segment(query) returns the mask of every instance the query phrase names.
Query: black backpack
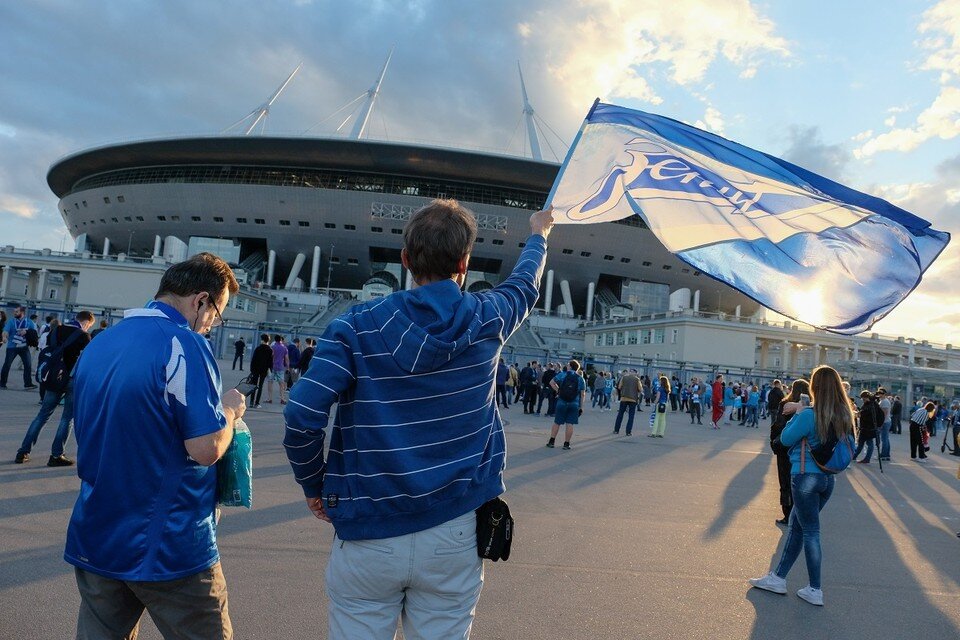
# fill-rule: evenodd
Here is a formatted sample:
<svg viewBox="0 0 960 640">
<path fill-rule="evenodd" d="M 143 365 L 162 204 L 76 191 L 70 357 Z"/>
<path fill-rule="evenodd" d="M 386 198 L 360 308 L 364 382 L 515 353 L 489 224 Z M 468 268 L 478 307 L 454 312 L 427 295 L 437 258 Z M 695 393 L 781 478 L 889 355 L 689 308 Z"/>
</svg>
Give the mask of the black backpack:
<svg viewBox="0 0 960 640">
<path fill-rule="evenodd" d="M 65 350 L 85 332 L 81 329 L 76 328 L 60 346 L 47 345 L 39 354 L 36 376 L 37 381 L 47 389 L 56 392 L 61 392 L 65 390 L 70 379 L 72 372 L 67 369 L 64 359 Z M 56 333 L 52 333 L 51 339 L 56 339 Z"/>
<path fill-rule="evenodd" d="M 565 373 L 562 381 L 558 388 L 558 398 L 566 402 L 572 402 L 577 399 L 579 392 L 579 376 L 574 372 L 570 371 Z"/>
</svg>

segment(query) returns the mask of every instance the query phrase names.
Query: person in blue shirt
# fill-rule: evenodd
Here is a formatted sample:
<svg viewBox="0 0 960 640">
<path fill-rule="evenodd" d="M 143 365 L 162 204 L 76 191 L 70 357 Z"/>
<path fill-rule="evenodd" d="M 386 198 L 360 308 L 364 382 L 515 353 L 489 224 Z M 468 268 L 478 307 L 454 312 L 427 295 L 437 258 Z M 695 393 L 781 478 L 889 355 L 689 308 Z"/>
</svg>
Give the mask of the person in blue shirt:
<svg viewBox="0 0 960 640">
<path fill-rule="evenodd" d="M 546 240 L 553 223 L 552 210 L 534 213 L 530 219 L 531 233 L 510 276 L 493 289 L 475 293 L 462 291 L 477 231 L 475 216 L 455 200 L 436 200 L 412 214 L 404 229 L 401 259 L 417 286 L 357 306 L 332 321 L 321 338 L 309 370 L 292 390 L 286 410 L 284 445 L 296 480 L 302 487 L 308 509 L 319 519 L 333 524 L 336 536 L 326 568 L 329 638 L 394 638 L 400 620 L 407 638 L 468 638 L 483 583 L 483 565 L 477 549 L 477 509 L 504 492 L 505 441 L 501 416 L 495 400 L 498 360 L 506 339 L 520 327 L 534 307 L 546 256 Z M 324 457 L 325 434 L 334 402 L 336 407 L 328 451 Z"/>
<path fill-rule="evenodd" d="M 794 505 L 789 517 L 787 536 L 777 568 L 762 578 L 749 579 L 752 586 L 779 594 L 786 594 L 786 576 L 802 550 L 805 556 L 810 585 L 798 590 L 797 595 L 811 604 L 822 606 L 824 601 L 821 586 L 821 543 L 819 514 L 831 496 L 835 483 L 835 474 L 825 474 L 813 460 L 812 451 L 822 443 L 834 439 L 842 441 L 853 433 L 854 416 L 851 404 L 838 371 L 826 365 L 822 365 L 813 370 L 810 381 L 810 407 L 802 407 L 796 403 L 783 403 L 781 413 L 797 412 L 781 433 L 779 439 L 783 446 L 790 447 L 792 493 Z"/>
<path fill-rule="evenodd" d="M 746 415 L 746 426 L 749 427 L 758 428 L 759 413 L 759 409 L 761 394 L 758 387 L 754 384 L 749 390 L 746 405 L 747 412 Z"/>
<path fill-rule="evenodd" d="M 4 362 L 0 371 L 0 389 L 6 389 L 10 368 L 15 359 L 19 357 L 23 366 L 24 389 L 34 389 L 38 386 L 32 382 L 32 360 L 27 339 L 27 335 L 29 331 L 37 332 L 37 326 L 33 321 L 26 317 L 26 308 L 19 304 L 2 328 L 2 339 L 0 343 L 5 342 L 6 346 Z"/>
<path fill-rule="evenodd" d="M 565 451 L 571 449 L 570 441 L 574 432 L 574 428 L 583 412 L 583 405 L 585 401 L 586 382 L 580 372 L 580 364 L 576 359 L 570 360 L 565 370 L 559 373 L 551 380 L 550 385 L 557 395 L 557 403 L 550 437 L 546 446 L 553 449 L 561 425 L 565 425 L 565 440 L 562 447 Z"/>
<path fill-rule="evenodd" d="M 216 541 L 216 464 L 233 438 L 233 425 L 244 413 L 244 396 L 234 389 L 222 395 L 219 369 L 204 334 L 222 322 L 221 311 L 239 287 L 228 264 L 210 253 L 201 253 L 166 270 L 154 300 L 141 309 L 127 310 L 122 321 L 87 346 L 77 365 L 73 383 L 79 493 L 68 526 L 64 560 L 73 565 L 81 600 L 77 629 L 77 638 L 134 638 L 145 607 L 165 638 L 232 638 L 226 589 Z"/>
</svg>

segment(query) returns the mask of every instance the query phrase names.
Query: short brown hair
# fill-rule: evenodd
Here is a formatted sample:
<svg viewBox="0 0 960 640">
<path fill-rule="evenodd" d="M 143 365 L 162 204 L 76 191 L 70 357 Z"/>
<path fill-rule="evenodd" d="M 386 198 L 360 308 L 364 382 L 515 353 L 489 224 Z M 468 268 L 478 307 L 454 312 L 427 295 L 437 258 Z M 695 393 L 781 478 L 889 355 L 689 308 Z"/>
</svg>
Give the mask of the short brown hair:
<svg viewBox="0 0 960 640">
<path fill-rule="evenodd" d="M 185 297 L 204 292 L 208 293 L 213 301 L 217 301 L 226 288 L 231 296 L 239 291 L 239 286 L 230 267 L 223 259 L 209 252 L 201 252 L 182 262 L 172 265 L 164 274 L 155 298 L 170 295 Z"/>
<path fill-rule="evenodd" d="M 415 278 L 432 277 L 447 278 L 457 272 L 459 262 L 470 253 L 477 235 L 477 226 L 475 216 L 457 201 L 450 199 L 437 199 L 412 214 L 403 232 L 404 244 L 410 269 Z"/>
<path fill-rule="evenodd" d="M 569 361 L 568 366 L 570 370 L 575 372 L 579 370 L 580 368 L 580 364 L 577 360 L 573 359 Z"/>
<path fill-rule="evenodd" d="M 76 315 L 77 321 L 82 322 L 92 322 L 96 319 L 93 313 L 87 310 L 80 310 Z"/>
</svg>

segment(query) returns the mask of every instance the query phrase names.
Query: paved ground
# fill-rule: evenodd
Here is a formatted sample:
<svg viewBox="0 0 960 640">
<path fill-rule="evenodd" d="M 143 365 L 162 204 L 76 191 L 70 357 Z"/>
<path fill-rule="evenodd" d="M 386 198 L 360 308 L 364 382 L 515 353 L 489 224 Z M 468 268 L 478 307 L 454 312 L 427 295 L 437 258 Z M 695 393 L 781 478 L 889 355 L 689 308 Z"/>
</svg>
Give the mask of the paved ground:
<svg viewBox="0 0 960 640">
<path fill-rule="evenodd" d="M 684 415 L 670 415 L 665 440 L 645 438 L 648 413 L 640 413 L 633 437 L 612 436 L 613 413 L 587 411 L 570 452 L 544 448 L 550 421 L 509 409 L 507 495 L 519 528 L 510 562 L 486 565 L 486 582 L 474 629 L 475 638 L 700 638 L 735 639 L 959 637 L 960 621 L 960 503 L 957 459 L 936 453 L 928 467 L 908 462 L 907 436 L 894 436 L 894 461 L 882 476 L 875 464 L 845 472 L 822 516 L 826 608 L 814 608 L 793 595 L 807 581 L 802 557 L 787 580 L 792 592 L 784 597 L 748 589 L 745 579 L 765 573 L 775 558 L 783 535 L 773 522 L 778 515 L 776 476 L 762 432 L 731 426 L 716 432 L 690 425 Z M 220 526 L 220 544 L 237 638 L 326 638 L 326 611 L 323 572 L 333 530 L 309 516 L 282 451 L 279 405 L 247 414 L 255 442 L 255 509 L 227 511 Z M 78 602 L 70 567 L 61 560 L 65 528 L 78 485 L 74 470 L 44 467 L 55 425 L 44 430 L 30 465 L 13 465 L 12 458 L 36 407 L 37 395 L 12 389 L 0 392 L 0 639 L 71 638 Z M 141 638 L 160 637 L 146 620 Z M 236 382 L 240 376 L 227 371 L 225 382 Z"/>
</svg>

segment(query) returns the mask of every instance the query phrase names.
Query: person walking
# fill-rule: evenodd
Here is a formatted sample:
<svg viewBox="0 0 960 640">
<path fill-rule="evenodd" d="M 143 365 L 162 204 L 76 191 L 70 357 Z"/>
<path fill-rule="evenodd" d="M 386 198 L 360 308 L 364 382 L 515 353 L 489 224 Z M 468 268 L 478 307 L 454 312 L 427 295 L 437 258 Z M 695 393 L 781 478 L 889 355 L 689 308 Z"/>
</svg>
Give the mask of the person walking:
<svg viewBox="0 0 960 640">
<path fill-rule="evenodd" d="M 900 395 L 893 396 L 893 401 L 891 407 L 891 433 L 900 435 L 902 432 L 902 423 L 903 405 L 899 396 Z"/>
<path fill-rule="evenodd" d="M 909 432 L 910 438 L 910 454 L 911 460 L 918 462 L 925 462 L 927 458 L 923 441 L 923 433 L 927 428 L 928 421 L 932 419 L 935 408 L 935 404 L 929 401 L 923 406 L 917 407 L 910 416 Z"/>
<path fill-rule="evenodd" d="M 762 577 L 748 580 L 751 586 L 779 594 L 787 593 L 786 578 L 802 549 L 806 560 L 809 584 L 796 592 L 800 598 L 815 606 L 823 606 L 824 600 L 821 582 L 821 538 L 819 514 L 831 497 L 835 484 L 835 474 L 825 474 L 814 461 L 812 453 L 822 443 L 834 440 L 843 440 L 853 433 L 853 413 L 838 371 L 826 365 L 821 365 L 812 372 L 810 383 L 810 397 L 812 406 L 801 409 L 787 424 L 780 436 L 781 443 L 790 448 L 791 472 L 794 506 L 790 516 L 787 536 L 779 562 L 775 570 Z M 784 413 L 798 410 L 797 405 L 791 403 L 782 407 Z"/>
<path fill-rule="evenodd" d="M 298 377 L 306 373 L 314 356 L 316 348 L 316 341 L 312 338 L 304 338 L 305 347 L 300 355 L 299 361 L 296 366 L 298 371 Z"/>
<path fill-rule="evenodd" d="M 243 372 L 243 360 L 246 349 L 246 344 L 242 336 L 234 343 L 235 353 L 232 366 L 232 370 L 236 370 L 239 361 L 239 370 Z"/>
<path fill-rule="evenodd" d="M 127 310 L 122 321 L 89 344 L 78 361 L 73 383 L 79 493 L 68 526 L 64 559 L 73 566 L 80 599 L 76 638 L 135 638 L 145 608 L 165 639 L 232 639 L 227 587 L 217 546 L 215 517 L 217 478 L 215 465 L 232 442 L 235 422 L 244 415 L 244 396 L 234 388 L 222 394 L 219 368 L 204 334 L 222 322 L 222 311 L 239 287 L 227 262 L 205 251 L 166 269 L 155 297 L 145 308 Z"/>
<path fill-rule="evenodd" d="M 720 430 L 719 421 L 723 416 L 725 411 L 724 404 L 725 386 L 722 374 L 717 374 L 712 385 L 711 397 L 712 411 L 711 421 L 713 430 Z"/>
<path fill-rule="evenodd" d="M 890 461 L 890 441 L 889 437 L 892 423 L 892 404 L 883 387 L 877 389 L 876 395 L 879 406 L 883 413 L 883 421 L 880 428 L 880 449 L 878 456 L 881 461 Z"/>
<path fill-rule="evenodd" d="M 23 367 L 23 389 L 37 389 L 32 379 L 32 360 L 28 340 L 28 333 L 32 331 L 36 334 L 37 330 L 36 324 L 26 316 L 26 306 L 18 305 L 14 308 L 12 316 L 7 320 L 2 329 L 2 342 L 6 343 L 5 357 L 0 374 L 0 389 L 6 389 L 11 366 L 15 359 L 19 358 Z"/>
<path fill-rule="evenodd" d="M 859 427 L 857 438 L 857 448 L 853 457 L 856 462 L 862 464 L 869 464 L 874 450 L 874 444 L 883 421 L 883 414 L 876 397 L 868 389 L 860 392 L 861 404 L 857 417 L 857 423 Z M 865 446 L 867 455 L 862 459 L 858 459 Z"/>
<path fill-rule="evenodd" d="M 767 393 L 766 402 L 766 409 L 771 421 L 771 428 L 779 413 L 780 405 L 784 397 L 783 384 L 780 379 L 774 379 L 770 388 Z M 798 397 L 793 401 L 799 401 Z"/>
<path fill-rule="evenodd" d="M 281 405 L 286 405 L 286 374 L 289 367 L 288 349 L 284 343 L 284 337 L 276 333 L 271 349 L 272 354 L 271 371 L 268 381 L 268 398 L 267 403 L 273 403 L 273 391 L 274 383 L 277 383 L 279 394 L 279 401 Z"/>
<path fill-rule="evenodd" d="M 510 405 L 507 389 L 507 385 L 510 379 L 510 369 L 505 363 L 502 357 L 499 360 L 495 375 L 495 384 L 496 400 L 501 408 L 509 409 Z"/>
<path fill-rule="evenodd" d="M 300 338 L 295 338 L 288 346 L 288 369 L 287 371 L 289 384 L 288 389 L 297 382 L 300 376 L 299 364 L 302 353 L 300 347 Z"/>
<path fill-rule="evenodd" d="M 653 416 L 652 431 L 649 437 L 663 438 L 665 433 L 667 409 L 667 404 L 671 388 L 669 380 L 664 376 L 660 377 L 654 405 L 655 407 Z"/>
<path fill-rule="evenodd" d="M 71 466 L 75 462 L 64 455 L 65 445 L 70 435 L 74 416 L 73 405 L 72 372 L 81 353 L 91 341 L 88 332 L 96 320 L 91 312 L 85 310 L 77 313 L 74 320 L 51 328 L 49 342 L 52 350 L 49 365 L 62 364 L 61 371 L 66 375 L 66 380 L 47 383 L 41 381 L 43 399 L 39 412 L 29 426 L 21 445 L 15 456 L 15 463 L 22 464 L 29 461 L 31 452 L 43 428 L 62 401 L 63 407 L 60 422 L 51 447 L 51 453 L 47 463 L 49 467 Z"/>
<path fill-rule="evenodd" d="M 454 200 L 435 200 L 412 214 L 404 229 L 401 260 L 417 286 L 356 306 L 329 324 L 303 382 L 294 387 L 285 412 L 284 446 L 297 482 L 302 486 L 307 508 L 318 519 L 333 524 L 335 535 L 326 568 L 328 638 L 393 639 L 401 622 L 406 638 L 468 638 L 483 584 L 483 565 L 477 549 L 477 509 L 504 492 L 505 437 L 493 394 L 497 362 L 504 343 L 523 323 L 536 303 L 553 218 L 550 209 L 531 215 L 531 233 L 510 276 L 493 289 L 476 293 L 462 291 L 477 231 L 476 217 Z M 326 457 L 323 444 L 333 403 L 338 405 Z"/>
<path fill-rule="evenodd" d="M 561 425 L 565 425 L 565 438 L 562 449 L 570 450 L 574 427 L 578 424 L 579 418 L 582 414 L 586 396 L 586 382 L 580 374 L 580 363 L 575 359 L 569 361 L 566 370 L 557 374 L 551 382 L 551 386 L 557 395 L 557 404 L 550 437 L 546 445 L 549 449 L 554 447 Z"/>
<path fill-rule="evenodd" d="M 809 382 L 803 379 L 797 379 L 792 384 L 789 396 L 783 397 L 782 388 L 780 391 L 781 401 L 772 413 L 773 419 L 770 428 L 770 439 L 771 449 L 775 455 L 778 479 L 780 504 L 783 518 L 776 520 L 776 524 L 786 526 L 793 507 L 791 476 L 792 464 L 789 449 L 781 443 L 780 436 L 788 421 L 792 417 L 783 411 L 783 405 L 799 403 L 802 395 L 809 395 Z M 779 389 L 781 385 L 780 381 L 776 379 L 775 383 Z"/>
<path fill-rule="evenodd" d="M 547 407 L 546 416 L 551 417 L 553 414 L 554 405 L 556 396 L 550 384 L 550 382 L 557 373 L 553 362 L 549 362 L 541 377 L 540 397 L 537 408 L 537 415 L 541 415 L 544 402 L 547 401 Z"/>
<path fill-rule="evenodd" d="M 640 397 L 640 380 L 635 369 L 631 369 L 626 374 L 622 376 L 619 382 L 618 387 L 620 398 L 617 416 L 615 421 L 614 430 L 614 434 L 619 434 L 623 417 L 626 412 L 628 414 L 625 433 L 628 436 L 632 435 L 635 416 L 637 410 Z"/>
<path fill-rule="evenodd" d="M 689 401 L 691 424 L 695 421 L 697 425 L 702 425 L 701 417 L 702 415 L 702 387 L 698 378 L 694 378 L 690 388 Z"/>
<path fill-rule="evenodd" d="M 256 391 L 253 397 L 251 406 L 255 408 L 261 408 L 261 401 L 264 382 L 268 379 L 273 362 L 273 353 L 270 344 L 270 336 L 265 333 L 260 335 L 260 343 L 253 352 L 250 362 L 250 373 L 255 376 Z"/>
<path fill-rule="evenodd" d="M 746 406 L 746 427 L 758 428 L 760 395 L 759 388 L 754 384 L 749 391 Z"/>
</svg>

